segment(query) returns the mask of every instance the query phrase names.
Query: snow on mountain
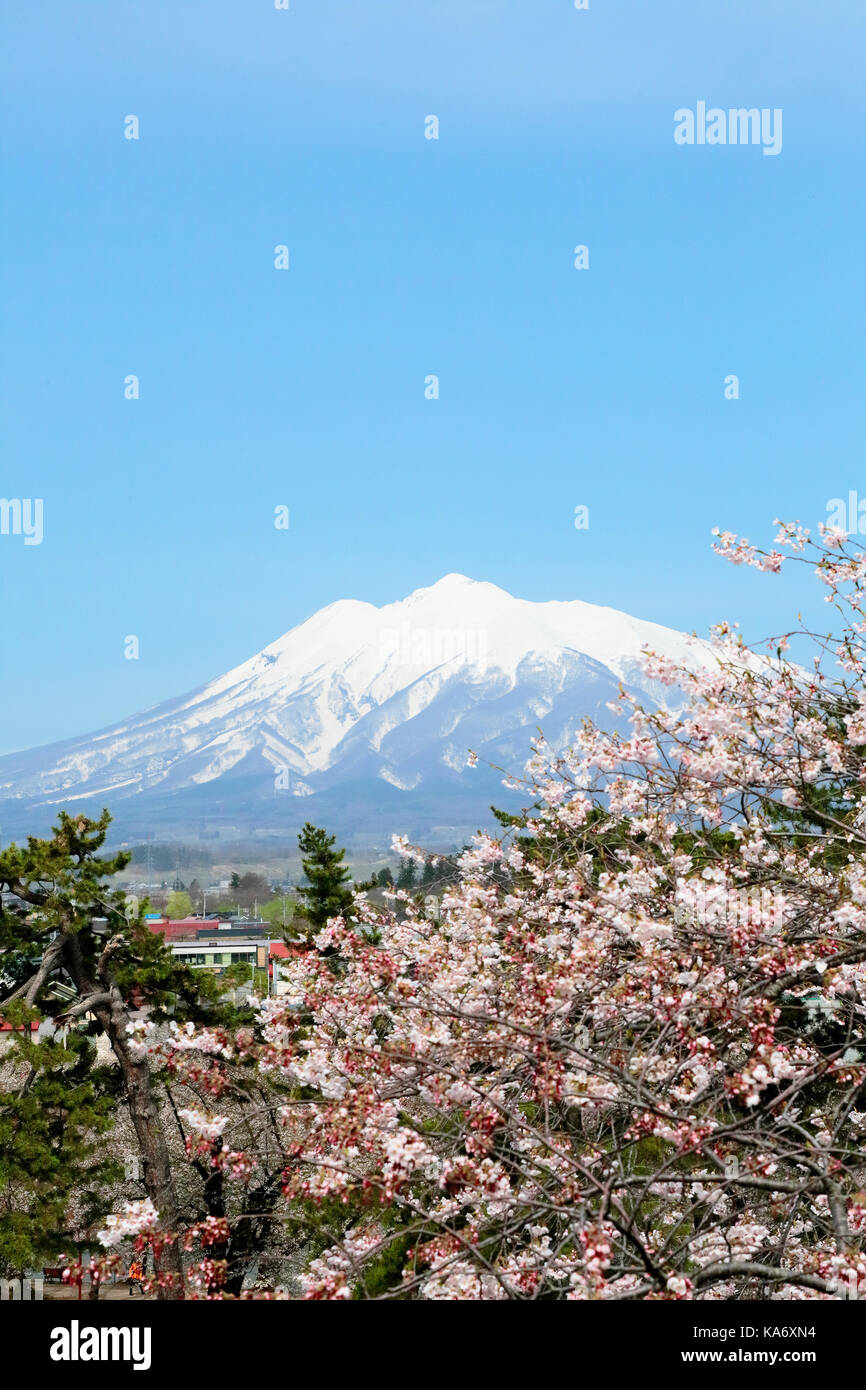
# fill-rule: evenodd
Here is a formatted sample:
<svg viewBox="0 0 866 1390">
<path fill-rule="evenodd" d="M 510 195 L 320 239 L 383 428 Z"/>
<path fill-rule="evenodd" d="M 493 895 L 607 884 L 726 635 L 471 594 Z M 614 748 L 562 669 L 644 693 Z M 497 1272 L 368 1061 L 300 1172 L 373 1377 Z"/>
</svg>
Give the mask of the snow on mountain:
<svg viewBox="0 0 866 1390">
<path fill-rule="evenodd" d="M 0 758 L 0 823 L 4 835 L 42 829 L 59 806 L 91 811 L 108 803 L 122 832 L 132 835 L 289 834 L 304 820 L 318 817 L 348 840 L 386 843 L 392 830 L 459 838 L 484 818 L 490 784 L 465 771 L 467 749 L 519 771 L 528 754 L 530 736 L 540 724 L 551 742 L 565 744 L 586 715 L 608 723 L 607 704 L 622 682 L 652 701 L 664 697 L 643 676 L 640 653 L 647 646 L 686 664 L 705 660 L 703 645 L 663 627 L 578 600 L 532 603 L 513 597 L 495 585 L 452 574 L 383 608 L 350 599 L 332 603 L 242 664 L 199 689 L 95 734 Z"/>
</svg>

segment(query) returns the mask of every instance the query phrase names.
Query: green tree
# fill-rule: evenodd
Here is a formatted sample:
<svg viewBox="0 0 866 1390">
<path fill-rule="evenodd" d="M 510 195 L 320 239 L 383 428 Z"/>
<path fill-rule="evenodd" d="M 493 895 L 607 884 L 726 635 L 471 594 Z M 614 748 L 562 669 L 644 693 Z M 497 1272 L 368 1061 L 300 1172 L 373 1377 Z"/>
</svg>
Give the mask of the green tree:
<svg viewBox="0 0 866 1390">
<path fill-rule="evenodd" d="M 399 871 L 397 881 L 397 889 L 410 889 L 415 885 L 416 879 L 416 869 L 415 862 L 411 859 L 407 858 L 402 860 Z"/>
<path fill-rule="evenodd" d="M 169 895 L 165 911 L 167 917 L 171 920 L 178 920 L 190 917 L 193 912 L 193 904 L 189 894 L 182 891 L 172 891 Z"/>
<path fill-rule="evenodd" d="M 297 889 L 303 900 L 302 915 L 312 932 L 318 932 L 330 918 L 342 914 L 352 905 L 352 894 L 348 886 L 350 875 L 348 868 L 344 865 L 345 849 L 335 849 L 336 836 L 329 836 L 325 830 L 306 823 L 298 837 L 303 870 L 308 882 Z"/>
<path fill-rule="evenodd" d="M 8 1021 L 13 1024 L 12 1041 L 0 1064 L 0 1277 L 21 1276 L 27 1268 L 56 1261 L 67 1240 L 70 1227 L 70 1209 L 74 1206 L 80 1228 L 103 1214 L 98 1197 L 106 1184 L 121 1178 L 119 1167 L 104 1157 L 101 1139 L 111 1128 L 116 1101 L 110 1092 L 107 1068 L 95 1068 L 95 1047 L 85 1035 L 71 1031 L 65 1046 L 53 1036 L 37 1042 L 30 1033 L 34 1012 L 19 1001 L 8 1008 Z"/>
<path fill-rule="evenodd" d="M 38 1195 L 15 1153 L 16 1134 L 29 1104 L 25 1098 L 35 1088 L 49 1106 L 41 1145 L 66 1156 L 69 1179 L 86 1189 L 90 1160 L 82 1149 L 72 1153 L 84 1128 L 82 1115 L 72 1121 L 71 1140 L 62 1109 L 50 1120 L 52 1090 L 68 1081 L 79 1105 L 96 1107 L 91 1117 L 95 1133 L 105 1115 L 96 1097 L 118 1087 L 127 1105 L 143 1162 L 143 1185 L 167 1230 L 180 1227 L 180 1208 L 149 1061 L 133 1044 L 131 1006 L 146 1007 L 155 1024 L 174 1018 L 214 1023 L 228 1016 L 217 1005 L 218 987 L 208 972 L 195 972 L 175 960 L 159 935 L 148 930 L 140 915 L 129 915 L 124 895 L 106 882 L 129 864 L 127 852 L 108 858 L 99 856 L 111 818 L 106 810 L 97 821 L 62 813 L 50 839 L 29 838 L 25 847 L 13 844 L 0 853 L 0 1018 L 20 1025 L 23 1013 L 73 1027 L 72 1055 L 65 1063 L 48 1050 L 32 1054 L 39 1064 L 16 1085 L 4 1087 L 6 1153 L 18 1164 L 23 1189 Z M 117 1064 L 109 1080 L 91 1068 L 89 1075 L 95 1090 L 77 1089 L 84 1081 L 78 1073 L 66 1075 L 76 1055 L 85 1060 L 74 1040 L 80 1030 L 106 1035 Z M 160 1252 L 159 1274 L 167 1276 L 161 1297 L 183 1297 L 183 1268 L 178 1244 L 168 1244 Z M 40 1239 L 38 1211 L 32 1208 L 34 1243 Z"/>
</svg>

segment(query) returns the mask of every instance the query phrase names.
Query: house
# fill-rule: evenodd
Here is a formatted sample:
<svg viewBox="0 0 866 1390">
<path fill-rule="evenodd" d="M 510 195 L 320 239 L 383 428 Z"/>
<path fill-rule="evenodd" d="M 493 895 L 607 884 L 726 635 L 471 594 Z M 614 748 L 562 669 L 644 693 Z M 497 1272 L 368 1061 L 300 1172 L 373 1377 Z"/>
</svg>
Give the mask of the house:
<svg viewBox="0 0 866 1390">
<path fill-rule="evenodd" d="M 171 946 L 172 954 L 177 960 L 194 968 L 208 968 L 219 974 L 231 966 L 241 962 L 252 969 L 268 969 L 270 941 L 234 935 L 218 935 L 212 933 L 197 933 L 194 940 L 174 940 Z"/>
</svg>

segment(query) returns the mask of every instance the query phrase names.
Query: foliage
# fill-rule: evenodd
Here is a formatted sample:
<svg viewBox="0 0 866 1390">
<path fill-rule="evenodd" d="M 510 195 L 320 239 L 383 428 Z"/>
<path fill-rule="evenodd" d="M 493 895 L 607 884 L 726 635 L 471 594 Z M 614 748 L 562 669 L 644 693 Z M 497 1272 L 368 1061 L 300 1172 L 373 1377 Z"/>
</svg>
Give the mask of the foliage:
<svg viewBox="0 0 866 1390">
<path fill-rule="evenodd" d="M 351 905 L 352 895 L 347 885 L 350 878 L 349 869 L 344 865 L 345 849 L 335 849 L 335 836 L 329 836 L 325 830 L 306 823 L 298 837 L 303 869 L 307 883 L 299 887 L 298 892 L 303 900 L 303 908 L 297 913 L 313 934 L 319 932 L 332 917 L 338 916 Z"/>
<path fill-rule="evenodd" d="M 416 866 L 412 858 L 406 857 L 401 861 L 396 882 L 397 889 L 409 889 L 413 887 L 416 881 Z"/>
<path fill-rule="evenodd" d="M 218 987 L 213 977 L 178 963 L 159 936 L 148 930 L 141 915 L 129 911 L 123 894 L 108 882 L 130 861 L 127 853 L 101 856 L 111 816 L 106 812 L 96 821 L 62 812 L 51 839 L 29 838 L 25 846 L 11 845 L 0 853 L 0 1019 L 17 1026 L 26 1018 L 41 1018 L 57 1028 L 69 1028 L 66 1051 L 49 1042 L 23 1047 L 16 1033 L 15 1057 L 7 1055 L 0 1101 L 0 1155 L 11 1194 L 22 1194 L 21 1204 L 11 1201 L 0 1215 L 0 1241 L 35 1250 L 58 1237 L 72 1192 L 82 1204 L 104 1174 L 92 1144 L 107 1128 L 120 1091 L 127 1102 L 144 1163 L 144 1180 L 149 1199 L 171 1230 L 178 1220 L 177 1201 L 149 1059 L 134 1050 L 132 1011 L 147 1008 L 152 1026 L 181 1021 L 214 1023 L 234 1017 L 218 1004 Z M 97 1067 L 87 1038 L 100 1032 L 107 1036 L 118 1067 Z M 177 1253 L 168 1249 L 162 1258 L 167 1290 L 175 1295 L 183 1289 Z M 47 1195 L 51 1181 L 55 1182 L 56 1201 Z"/>
<path fill-rule="evenodd" d="M 95 1049 L 86 1037 L 72 1032 L 64 1047 L 58 1039 L 34 1040 L 29 1026 L 35 1012 L 19 1004 L 8 1011 L 16 1027 L 11 1045 L 0 1060 L 0 1276 L 8 1277 L 45 1262 L 55 1263 L 72 1226 L 84 1227 L 100 1212 L 103 1187 L 118 1178 L 116 1166 L 104 1156 L 101 1138 L 110 1130 L 116 1101 L 108 1074 L 94 1065 Z"/>
<path fill-rule="evenodd" d="M 174 890 L 169 895 L 164 914 L 172 921 L 189 918 L 193 913 L 193 903 L 189 893 L 184 891 Z"/>
<path fill-rule="evenodd" d="M 624 692 L 617 709 L 631 721 L 628 735 L 585 725 L 571 750 L 557 755 L 539 738 L 524 784 L 529 811 L 497 838 L 480 834 L 458 860 L 459 877 L 431 921 L 409 891 L 398 892 L 398 910 L 377 910 L 362 895 L 318 931 L 314 948 L 286 962 L 289 995 L 262 1003 L 254 1030 L 220 1042 L 221 1067 L 239 1058 L 294 1089 L 280 1112 L 287 1127 L 285 1191 L 295 1210 L 311 1203 L 345 1209 L 345 1225 L 308 1262 L 301 1281 L 306 1298 L 575 1299 L 825 1298 L 866 1275 L 866 861 L 866 681 L 866 557 L 831 530 L 815 548 L 818 575 L 845 623 L 838 638 L 807 632 L 815 657 L 808 669 L 788 662 L 783 638 L 766 654 L 750 652 L 723 626 L 680 668 L 648 652 L 647 673 L 671 689 L 671 707 L 648 711 Z M 729 558 L 775 572 L 783 560 L 725 534 L 717 547 Z M 783 527 L 777 542 L 799 553 L 811 542 L 795 527 Z M 215 1053 L 205 1035 L 185 1041 L 186 1056 Z M 396 852 L 427 858 L 398 840 Z"/>
</svg>

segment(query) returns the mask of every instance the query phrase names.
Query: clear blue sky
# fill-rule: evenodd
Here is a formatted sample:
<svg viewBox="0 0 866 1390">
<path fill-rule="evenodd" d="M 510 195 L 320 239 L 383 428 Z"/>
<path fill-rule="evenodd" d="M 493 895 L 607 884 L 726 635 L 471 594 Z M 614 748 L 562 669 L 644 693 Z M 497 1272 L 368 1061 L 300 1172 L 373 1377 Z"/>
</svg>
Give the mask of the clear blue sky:
<svg viewBox="0 0 866 1390">
<path fill-rule="evenodd" d="M 728 616 L 761 636 L 785 622 L 796 586 L 727 567 L 709 551 L 714 523 L 763 539 L 775 514 L 820 522 L 829 498 L 859 487 L 864 498 L 864 225 L 866 8 L 861 0 L 593 0 L 587 13 L 565 0 L 293 0 L 285 13 L 268 0 L 24 0 L 4 7 L 2 23 L 2 496 L 45 499 L 43 545 L 0 535 L 2 751 L 93 729 L 212 678 L 339 596 L 386 603 L 455 569 L 532 599 L 581 597 L 689 630 Z M 673 111 L 698 102 L 783 109 L 784 150 L 776 159 L 753 147 L 679 148 L 673 141 Z M 572 269 L 574 244 L 590 246 L 590 271 Z M 574 506 L 590 505 L 590 531 L 574 531 Z M 291 270 L 272 268 L 276 244 L 290 245 Z M 726 374 L 740 375 L 741 400 L 724 400 Z M 424 400 L 426 374 L 441 376 L 441 399 Z M 123 659 L 125 635 L 140 637 L 141 660 Z M 124 400 L 124 377 L 140 376 L 141 400 Z M 277 504 L 291 508 L 289 532 L 272 527 Z M 140 141 L 123 139 L 126 115 L 140 117 Z M 424 117 L 441 119 L 439 142 L 424 140 Z"/>
</svg>

